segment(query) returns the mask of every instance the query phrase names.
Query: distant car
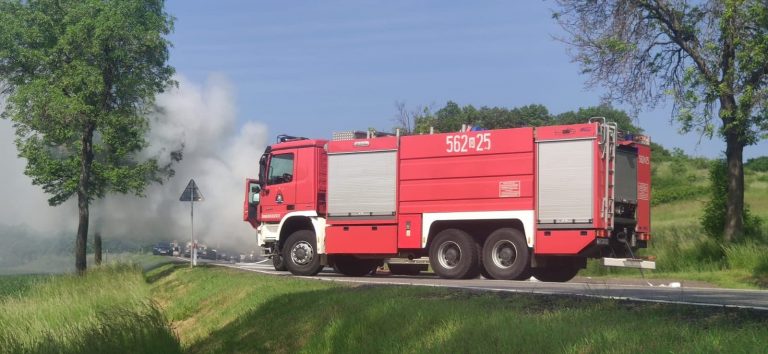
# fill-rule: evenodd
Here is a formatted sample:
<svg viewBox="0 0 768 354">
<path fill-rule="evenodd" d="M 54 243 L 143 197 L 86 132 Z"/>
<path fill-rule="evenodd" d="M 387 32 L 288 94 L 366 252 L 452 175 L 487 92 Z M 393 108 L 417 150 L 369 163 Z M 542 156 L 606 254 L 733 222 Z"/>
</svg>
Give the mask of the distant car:
<svg viewBox="0 0 768 354">
<path fill-rule="evenodd" d="M 173 254 L 173 248 L 170 243 L 161 243 L 163 242 L 156 244 L 153 248 L 153 255 L 163 255 L 172 256 Z"/>
<path fill-rule="evenodd" d="M 203 250 L 199 250 L 198 253 L 198 257 L 202 259 L 216 260 L 217 258 L 217 251 L 214 249 L 205 249 Z"/>
</svg>

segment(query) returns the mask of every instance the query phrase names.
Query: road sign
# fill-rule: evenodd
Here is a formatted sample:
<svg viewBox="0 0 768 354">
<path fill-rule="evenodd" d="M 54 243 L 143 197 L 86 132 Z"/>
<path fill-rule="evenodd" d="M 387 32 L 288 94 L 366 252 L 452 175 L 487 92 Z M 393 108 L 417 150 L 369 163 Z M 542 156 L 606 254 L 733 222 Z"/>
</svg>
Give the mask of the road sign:
<svg viewBox="0 0 768 354">
<path fill-rule="evenodd" d="M 190 179 L 190 180 L 187 186 L 180 197 L 179 201 L 203 201 L 204 197 L 195 183 L 194 179 Z"/>
<path fill-rule="evenodd" d="M 191 259 L 190 266 L 196 265 L 197 255 L 196 248 L 196 242 L 194 236 L 194 201 L 203 201 L 204 199 L 202 194 L 196 184 L 194 179 L 190 179 L 189 183 L 181 195 L 179 200 L 183 202 L 190 202 L 191 210 L 190 208 L 191 233 L 190 244 L 192 248 L 190 251 L 190 257 Z"/>
</svg>

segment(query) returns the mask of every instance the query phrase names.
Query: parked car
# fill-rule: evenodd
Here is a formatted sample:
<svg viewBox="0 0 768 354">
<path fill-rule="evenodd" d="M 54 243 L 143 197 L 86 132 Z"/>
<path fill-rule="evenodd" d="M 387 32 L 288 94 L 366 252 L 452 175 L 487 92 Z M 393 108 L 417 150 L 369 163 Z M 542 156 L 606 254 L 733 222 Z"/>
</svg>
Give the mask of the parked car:
<svg viewBox="0 0 768 354">
<path fill-rule="evenodd" d="M 173 248 L 170 243 L 164 242 L 160 242 L 153 247 L 153 255 L 163 255 L 172 256 L 173 254 Z"/>
<path fill-rule="evenodd" d="M 201 250 L 198 250 L 198 257 L 202 259 L 216 260 L 217 258 L 217 251 L 214 249 L 205 249 Z"/>
</svg>

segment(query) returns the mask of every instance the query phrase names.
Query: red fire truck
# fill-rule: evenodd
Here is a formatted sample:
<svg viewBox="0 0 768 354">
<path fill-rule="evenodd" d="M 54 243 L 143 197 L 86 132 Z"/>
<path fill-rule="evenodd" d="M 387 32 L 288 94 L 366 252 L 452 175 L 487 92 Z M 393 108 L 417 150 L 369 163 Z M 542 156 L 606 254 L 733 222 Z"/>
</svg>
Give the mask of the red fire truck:
<svg viewBox="0 0 768 354">
<path fill-rule="evenodd" d="M 648 266 L 648 262 L 635 263 L 634 251 L 647 246 L 650 236 L 650 150 L 648 137 L 626 135 L 604 119 L 594 118 L 583 124 L 489 130 L 463 129 L 459 132 L 406 136 L 352 132 L 334 134 L 332 141 L 282 136 L 261 155 L 258 180 L 247 179 L 243 219 L 256 228 L 259 242 L 278 270 L 286 269 L 297 275 L 315 275 L 325 266 L 333 266 L 338 272 L 356 277 L 369 274 L 387 260 L 394 274 L 416 274 L 428 264 L 439 277 L 454 279 L 482 276 L 492 279 L 522 280 L 532 276 L 544 281 L 568 281 L 586 264 L 586 258 L 603 258 L 606 265 Z"/>
</svg>

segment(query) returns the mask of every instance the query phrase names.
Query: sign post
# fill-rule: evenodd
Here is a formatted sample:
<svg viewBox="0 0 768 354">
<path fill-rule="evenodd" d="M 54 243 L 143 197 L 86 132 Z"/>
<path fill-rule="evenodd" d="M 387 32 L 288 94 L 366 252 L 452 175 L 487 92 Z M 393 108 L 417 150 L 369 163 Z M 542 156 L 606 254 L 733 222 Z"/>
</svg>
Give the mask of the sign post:
<svg viewBox="0 0 768 354">
<path fill-rule="evenodd" d="M 190 218 L 191 222 L 190 253 L 191 262 L 190 263 L 190 267 L 196 266 L 197 260 L 197 244 L 194 237 L 194 201 L 203 201 L 204 199 L 202 194 L 196 184 L 194 180 L 195 179 L 191 179 L 182 194 L 179 200 L 183 202 L 188 201 L 190 202 L 191 209 Z"/>
</svg>

